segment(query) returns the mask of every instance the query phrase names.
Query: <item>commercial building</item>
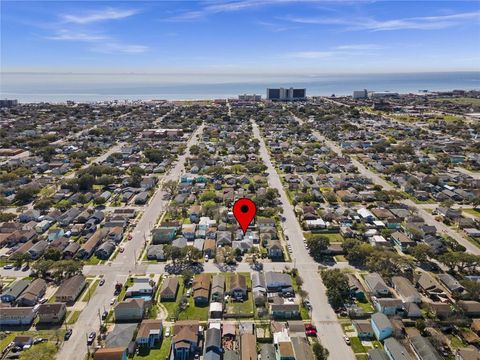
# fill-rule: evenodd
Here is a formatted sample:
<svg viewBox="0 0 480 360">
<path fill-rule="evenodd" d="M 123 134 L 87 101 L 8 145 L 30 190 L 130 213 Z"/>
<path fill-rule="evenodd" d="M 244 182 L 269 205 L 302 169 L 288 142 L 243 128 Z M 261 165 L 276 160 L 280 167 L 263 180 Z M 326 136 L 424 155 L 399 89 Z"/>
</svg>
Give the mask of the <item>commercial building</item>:
<svg viewBox="0 0 480 360">
<path fill-rule="evenodd" d="M 364 90 L 354 91 L 353 92 L 353 99 L 366 99 L 368 97 L 368 93 L 367 89 L 362 89 Z"/>
<path fill-rule="evenodd" d="M 284 88 L 267 88 L 267 99 L 275 101 L 289 101 L 306 100 L 306 89 L 294 88 L 292 87 L 288 89 Z"/>
<path fill-rule="evenodd" d="M 6 107 L 7 108 L 14 107 L 18 105 L 18 100 L 16 99 L 2 99 L 4 100 L 0 100 L 0 108 Z"/>
<path fill-rule="evenodd" d="M 238 99 L 242 101 L 261 101 L 261 95 L 253 94 L 243 94 L 238 96 Z"/>
</svg>

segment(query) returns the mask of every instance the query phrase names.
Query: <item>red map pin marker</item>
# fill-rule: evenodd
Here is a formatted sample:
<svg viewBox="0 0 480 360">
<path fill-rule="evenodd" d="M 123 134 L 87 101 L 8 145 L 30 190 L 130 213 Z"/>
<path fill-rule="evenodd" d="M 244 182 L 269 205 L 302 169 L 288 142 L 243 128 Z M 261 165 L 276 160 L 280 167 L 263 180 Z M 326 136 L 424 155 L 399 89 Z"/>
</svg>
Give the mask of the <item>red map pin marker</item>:
<svg viewBox="0 0 480 360">
<path fill-rule="evenodd" d="M 255 203 L 251 200 L 247 198 L 240 198 L 234 203 L 233 208 L 233 213 L 237 221 L 240 225 L 242 229 L 244 234 L 245 234 L 248 227 L 255 215 L 257 210 Z"/>
</svg>

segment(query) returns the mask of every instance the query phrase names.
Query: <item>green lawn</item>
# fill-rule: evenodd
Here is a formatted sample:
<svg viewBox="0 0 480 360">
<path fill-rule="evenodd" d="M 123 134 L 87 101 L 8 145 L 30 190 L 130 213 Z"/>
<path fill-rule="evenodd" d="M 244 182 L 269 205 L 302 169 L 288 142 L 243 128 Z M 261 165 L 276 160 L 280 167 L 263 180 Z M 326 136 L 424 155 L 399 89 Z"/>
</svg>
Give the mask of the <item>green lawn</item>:
<svg viewBox="0 0 480 360">
<path fill-rule="evenodd" d="M 357 337 L 350 337 L 350 343 L 351 347 L 355 354 L 356 353 L 365 353 L 366 351 L 364 347 L 361 342 L 361 340 Z"/>
<path fill-rule="evenodd" d="M 122 289 L 120 293 L 117 298 L 117 300 L 118 302 L 123 300 L 124 296 L 126 292 L 127 288 L 133 285 L 133 280 L 130 278 L 128 278 L 126 282 L 126 283 L 128 286 L 126 289 L 125 284 L 122 287 Z"/>
<path fill-rule="evenodd" d="M 184 291 L 184 285 L 182 276 L 178 276 L 179 284 L 179 289 L 177 295 L 177 297 L 175 301 L 171 301 L 161 302 L 161 304 L 165 307 L 168 312 L 168 317 L 172 318 L 171 317 L 175 314 L 175 310 L 178 306 L 182 298 Z"/>
<path fill-rule="evenodd" d="M 171 337 L 167 337 L 166 339 L 164 336 L 160 349 L 152 349 L 147 353 L 143 354 L 141 351 L 134 359 L 141 360 L 163 360 L 167 359 L 168 355 L 170 354 L 171 346 Z"/>
<path fill-rule="evenodd" d="M 456 349 L 466 347 L 467 345 L 463 343 L 463 342 L 459 337 L 455 336 L 453 336 L 449 337 L 450 340 L 450 344 L 453 349 Z"/>
<path fill-rule="evenodd" d="M 309 311 L 308 310 L 304 305 L 303 303 L 301 304 L 300 305 L 300 313 L 302 320 L 306 320 L 310 319 Z M 296 294 L 297 293 L 298 293 L 300 287 L 298 285 L 296 280 L 297 279 L 292 276 L 291 275 L 292 281 L 292 286 Z"/>
<path fill-rule="evenodd" d="M 467 213 L 471 215 L 475 216 L 475 217 L 480 219 L 480 212 L 474 209 L 463 209 L 462 212 Z"/>
<path fill-rule="evenodd" d="M 67 324 L 70 325 L 74 324 L 78 319 L 81 313 L 81 311 L 79 310 L 75 310 L 70 314 L 72 314 L 70 318 L 67 320 Z"/>
<path fill-rule="evenodd" d="M 98 287 L 100 280 L 98 279 L 96 280 L 95 280 L 93 284 L 91 284 L 87 290 L 86 289 L 85 294 L 82 299 L 83 302 L 88 302 L 94 294 L 97 287 Z"/>
<path fill-rule="evenodd" d="M 209 304 L 203 307 L 199 307 L 195 306 L 193 296 L 188 297 L 188 303 L 189 305 L 185 310 L 180 312 L 179 316 L 179 320 L 195 320 L 204 321 L 208 320 L 208 318 Z"/>
<path fill-rule="evenodd" d="M 453 98 L 448 97 L 444 98 L 439 98 L 433 99 L 433 101 L 442 102 L 450 102 L 459 104 L 464 105 L 480 105 L 480 99 L 476 98 L 463 97 L 459 97 Z"/>
<path fill-rule="evenodd" d="M 2 333 L 2 336 L 5 335 L 5 337 L 1 338 L 0 343 L 0 351 L 1 351 L 14 339 L 16 335 L 15 333 L 11 333 L 7 335 L 8 334 Z"/>
<path fill-rule="evenodd" d="M 98 258 L 94 255 L 93 255 L 88 259 L 83 261 L 85 265 L 98 265 L 102 260 Z"/>
<path fill-rule="evenodd" d="M 311 233 L 305 233 L 305 238 L 308 239 L 314 236 L 324 236 L 328 238 L 329 239 L 331 243 L 342 243 L 344 240 L 343 236 L 339 233 L 325 233 L 321 232 L 313 233 L 309 232 Z"/>
<path fill-rule="evenodd" d="M 357 354 L 355 355 L 357 360 L 368 360 L 368 355 L 364 354 Z"/>
<path fill-rule="evenodd" d="M 252 319 L 254 316 L 254 312 L 252 296 L 251 289 L 251 278 L 249 273 L 237 273 L 246 277 L 246 282 L 248 291 L 247 294 L 247 300 L 243 302 L 238 302 L 230 300 L 226 305 L 227 312 L 233 314 L 244 313 L 251 314 Z M 231 275 L 225 276 L 225 280 L 226 290 L 230 289 Z"/>
<path fill-rule="evenodd" d="M 373 307 L 368 301 L 364 302 L 356 301 L 355 303 L 358 307 L 362 309 L 366 312 L 368 313 L 372 313 L 374 312 L 374 308 Z"/>
</svg>

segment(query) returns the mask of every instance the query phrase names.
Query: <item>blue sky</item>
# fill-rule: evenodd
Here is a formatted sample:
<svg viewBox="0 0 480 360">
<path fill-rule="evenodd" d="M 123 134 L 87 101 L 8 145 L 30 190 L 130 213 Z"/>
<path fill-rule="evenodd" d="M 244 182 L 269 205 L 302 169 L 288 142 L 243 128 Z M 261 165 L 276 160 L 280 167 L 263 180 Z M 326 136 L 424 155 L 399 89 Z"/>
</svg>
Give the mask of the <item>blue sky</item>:
<svg viewBox="0 0 480 360">
<path fill-rule="evenodd" d="M 232 78 L 260 74 L 266 76 L 284 74 L 314 75 L 325 73 L 354 73 L 480 70 L 480 1 L 307 1 L 279 0 L 185 1 L 115 1 L 1 1 L 1 72 L 113 72 L 157 73 L 180 78 L 193 74 L 222 75 Z"/>
</svg>

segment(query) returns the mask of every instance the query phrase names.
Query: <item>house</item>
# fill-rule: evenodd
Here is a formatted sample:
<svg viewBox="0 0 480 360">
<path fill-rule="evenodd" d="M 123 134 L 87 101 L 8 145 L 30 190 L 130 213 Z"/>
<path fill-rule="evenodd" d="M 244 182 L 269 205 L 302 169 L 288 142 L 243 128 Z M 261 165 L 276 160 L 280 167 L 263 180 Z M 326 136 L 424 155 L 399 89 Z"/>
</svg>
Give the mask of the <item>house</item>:
<svg viewBox="0 0 480 360">
<path fill-rule="evenodd" d="M 117 244 L 120 243 L 123 238 L 123 234 L 124 230 L 123 227 L 117 226 L 116 226 L 109 229 L 108 238 L 109 241 L 112 241 Z"/>
<path fill-rule="evenodd" d="M 16 302 L 19 306 L 35 306 L 40 298 L 42 298 L 45 294 L 47 286 L 45 280 L 39 278 L 34 280 L 33 280 L 17 299 Z"/>
<path fill-rule="evenodd" d="M 223 275 L 215 274 L 212 278 L 211 299 L 212 302 L 223 302 L 224 297 L 225 285 L 225 278 Z"/>
<path fill-rule="evenodd" d="M 142 298 L 130 298 L 119 302 L 114 308 L 114 312 L 115 322 L 138 322 L 142 320 L 145 312 L 145 300 Z"/>
<path fill-rule="evenodd" d="M 51 242 L 60 238 L 64 236 L 65 232 L 64 229 L 60 228 L 61 229 L 54 229 L 49 231 L 48 236 L 48 242 Z"/>
<path fill-rule="evenodd" d="M 65 248 L 62 252 L 62 254 L 65 259 L 69 259 L 73 258 L 80 248 L 81 246 L 79 243 L 75 242 L 70 242 Z"/>
<path fill-rule="evenodd" d="M 300 310 L 299 305 L 295 304 L 271 304 L 270 307 L 270 312 L 273 318 L 278 319 L 296 319 L 300 317 Z"/>
<path fill-rule="evenodd" d="M 182 227 L 182 234 L 188 241 L 192 241 L 195 239 L 196 225 L 197 224 L 183 224 Z"/>
<path fill-rule="evenodd" d="M 295 358 L 296 359 L 313 360 L 317 359 L 316 358 L 310 345 L 306 337 L 300 336 L 296 336 L 291 338 L 291 342 L 293 347 Z"/>
<path fill-rule="evenodd" d="M 59 225 L 63 227 L 72 224 L 76 217 L 82 213 L 84 209 L 82 208 L 72 207 L 72 208 L 68 210 L 64 213 L 58 217 L 57 221 Z"/>
<path fill-rule="evenodd" d="M 34 260 L 38 259 L 44 252 L 48 246 L 48 242 L 44 240 L 41 240 L 36 243 L 27 251 L 31 258 Z"/>
<path fill-rule="evenodd" d="M 261 344 L 260 347 L 260 354 L 259 359 L 266 360 L 276 360 L 276 354 L 274 345 L 270 344 Z"/>
<path fill-rule="evenodd" d="M 251 274 L 252 284 L 252 293 L 254 302 L 256 306 L 262 306 L 265 304 L 266 300 L 266 296 L 267 290 L 266 292 L 265 278 L 263 273 L 257 272 L 255 272 Z"/>
<path fill-rule="evenodd" d="M 437 276 L 441 283 L 447 288 L 450 293 L 462 293 L 465 289 L 453 276 L 447 273 L 442 273 L 444 274 L 440 274 Z"/>
<path fill-rule="evenodd" d="M 95 252 L 95 256 L 100 259 L 104 260 L 108 260 L 111 255 L 114 251 L 116 246 L 114 242 L 109 240 L 101 244 Z"/>
<path fill-rule="evenodd" d="M 154 284 L 150 278 L 135 277 L 134 279 L 133 277 L 133 284 L 129 287 L 125 293 L 125 298 L 126 298 L 149 295 L 152 296 L 154 292 L 155 288 Z"/>
<path fill-rule="evenodd" d="M 421 311 L 419 307 L 416 303 L 404 303 L 402 307 L 402 311 L 405 317 L 412 319 L 417 318 L 419 318 L 423 316 Z"/>
<path fill-rule="evenodd" d="M 179 282 L 177 277 L 168 277 L 163 281 L 162 286 L 160 290 L 160 301 L 175 301 L 176 299 L 179 286 Z"/>
<path fill-rule="evenodd" d="M 212 258 L 215 256 L 216 246 L 216 240 L 214 239 L 206 239 L 205 241 L 204 239 L 203 252 L 204 254 L 210 258 Z"/>
<path fill-rule="evenodd" d="M 193 290 L 193 295 L 194 301 L 196 306 L 206 306 L 209 302 L 210 285 L 211 285 L 210 275 L 206 274 L 200 274 L 195 277 L 192 288 Z"/>
<path fill-rule="evenodd" d="M 41 214 L 39 210 L 31 209 L 29 210 L 28 210 L 19 215 L 19 221 L 23 223 L 27 223 L 31 221 L 35 221 L 35 222 L 39 221 Z"/>
<path fill-rule="evenodd" d="M 371 324 L 369 320 L 356 320 L 352 322 L 352 323 L 357 332 L 358 336 L 361 340 L 371 340 L 375 338 L 375 335 Z"/>
<path fill-rule="evenodd" d="M 248 295 L 247 282 L 245 275 L 244 275 L 236 273 L 230 276 L 230 281 L 229 292 L 230 296 L 236 300 L 242 301 L 247 299 Z"/>
<path fill-rule="evenodd" d="M 161 245 L 151 245 L 148 247 L 147 254 L 147 259 L 150 260 L 164 261 L 166 258 L 164 251 L 164 245 L 159 244 Z"/>
<path fill-rule="evenodd" d="M 384 350 L 383 349 L 375 348 L 373 349 L 368 350 L 368 360 L 390 360 L 388 356 Z"/>
<path fill-rule="evenodd" d="M 377 299 L 373 301 L 375 307 L 377 311 L 382 313 L 388 316 L 392 316 L 402 309 L 403 304 L 402 300 L 398 299 L 388 298 L 382 298 L 378 299 L 377 297 Z"/>
<path fill-rule="evenodd" d="M 88 259 L 94 252 L 97 247 L 98 247 L 108 234 L 108 230 L 104 229 L 97 229 L 93 235 L 92 234 L 85 243 L 81 245 L 81 247 L 77 254 L 77 257 L 84 259 Z"/>
<path fill-rule="evenodd" d="M 348 273 L 347 275 L 350 292 L 350 295 L 355 297 L 357 300 L 362 301 L 366 300 L 365 291 L 362 284 L 360 282 L 355 275 Z"/>
<path fill-rule="evenodd" d="M 281 341 L 276 344 L 276 348 L 277 358 L 279 360 L 295 360 L 295 356 L 292 344 L 290 341 Z"/>
<path fill-rule="evenodd" d="M 382 313 L 376 313 L 371 316 L 371 323 L 373 331 L 377 340 L 381 341 L 391 336 L 393 332 L 393 328 L 392 324 L 386 315 Z"/>
<path fill-rule="evenodd" d="M 211 327 L 206 332 L 204 349 L 205 353 L 212 352 L 213 352 L 219 355 L 222 354 L 223 350 L 221 340 L 222 340 L 221 335 L 221 331 L 219 328 Z"/>
<path fill-rule="evenodd" d="M 411 347 L 413 351 L 419 360 L 442 360 L 443 358 L 437 351 L 436 349 L 428 339 L 419 335 L 420 336 L 414 336 L 409 338 Z"/>
<path fill-rule="evenodd" d="M 175 360 L 187 360 L 197 351 L 199 342 L 199 322 L 195 320 L 188 320 L 184 321 L 176 321 L 174 325 L 174 335 L 172 341 L 172 355 Z"/>
<path fill-rule="evenodd" d="M 399 295 L 403 302 L 408 302 L 421 303 L 421 296 L 409 280 L 403 277 L 398 276 L 394 276 L 392 279 L 392 283 L 394 288 Z"/>
<path fill-rule="evenodd" d="M 243 333 L 240 337 L 241 360 L 257 360 L 256 339 L 255 335 L 250 333 Z"/>
<path fill-rule="evenodd" d="M 55 302 L 64 302 L 69 303 L 74 302 L 82 291 L 86 284 L 85 277 L 81 274 L 77 274 L 72 277 L 65 280 L 59 287 L 55 294 Z"/>
<path fill-rule="evenodd" d="M 2 302 L 7 303 L 15 302 L 23 292 L 29 286 L 30 282 L 30 281 L 22 279 L 17 281 L 12 284 L 6 289 L 1 293 L 0 298 Z"/>
<path fill-rule="evenodd" d="M 285 288 L 292 288 L 292 280 L 289 274 L 280 273 L 276 272 L 268 271 L 270 272 L 265 272 L 265 282 L 266 288 L 268 292 L 278 292 Z"/>
<path fill-rule="evenodd" d="M 37 314 L 39 319 L 39 323 L 52 323 L 57 324 L 62 322 L 66 314 L 66 303 L 46 303 L 40 305 L 37 311 Z"/>
<path fill-rule="evenodd" d="M 161 228 L 153 229 L 152 232 L 152 243 L 153 245 L 162 244 L 170 244 L 173 240 L 175 237 L 177 233 L 177 228 L 175 227 L 159 227 Z"/>
<path fill-rule="evenodd" d="M 97 350 L 96 351 L 93 356 L 93 360 L 126 360 L 127 358 L 126 348 L 120 347 L 115 347 L 111 348 L 101 348 Z"/>
<path fill-rule="evenodd" d="M 480 353 L 477 348 L 473 347 L 475 346 L 469 346 L 471 347 L 457 349 L 455 353 L 455 360 L 480 360 Z"/>
<path fill-rule="evenodd" d="M 390 235 L 390 239 L 393 243 L 395 247 L 402 251 L 406 251 L 409 247 L 415 245 L 415 241 L 411 239 L 405 234 L 401 232 L 397 231 Z"/>
<path fill-rule="evenodd" d="M 33 307 L 7 307 L 1 308 L 0 315 L 0 326 L 7 326 L 30 325 L 33 321 L 35 314 Z"/>
<path fill-rule="evenodd" d="M 283 258 L 283 248 L 279 240 L 269 240 L 267 244 L 267 256 L 272 259 L 279 259 Z"/>
<path fill-rule="evenodd" d="M 136 340 L 135 340 L 138 346 L 141 347 L 156 348 L 160 347 L 161 341 L 162 336 L 163 324 L 161 320 L 157 320 L 145 319 L 141 323 L 137 333 Z"/>
<path fill-rule="evenodd" d="M 377 273 L 370 273 L 366 275 L 364 279 L 367 287 L 367 290 L 371 295 L 376 296 L 387 296 L 390 292 L 390 290 L 381 276 Z"/>
<path fill-rule="evenodd" d="M 390 360 L 413 360 L 413 359 L 409 354 L 405 347 L 398 342 L 397 340 L 391 337 L 391 338 L 386 339 L 384 342 L 384 350 Z"/>
<path fill-rule="evenodd" d="M 463 311 L 466 316 L 473 317 L 479 317 L 480 315 L 480 302 L 471 300 L 469 301 L 462 300 L 457 302 L 457 304 L 462 311 Z"/>
</svg>

